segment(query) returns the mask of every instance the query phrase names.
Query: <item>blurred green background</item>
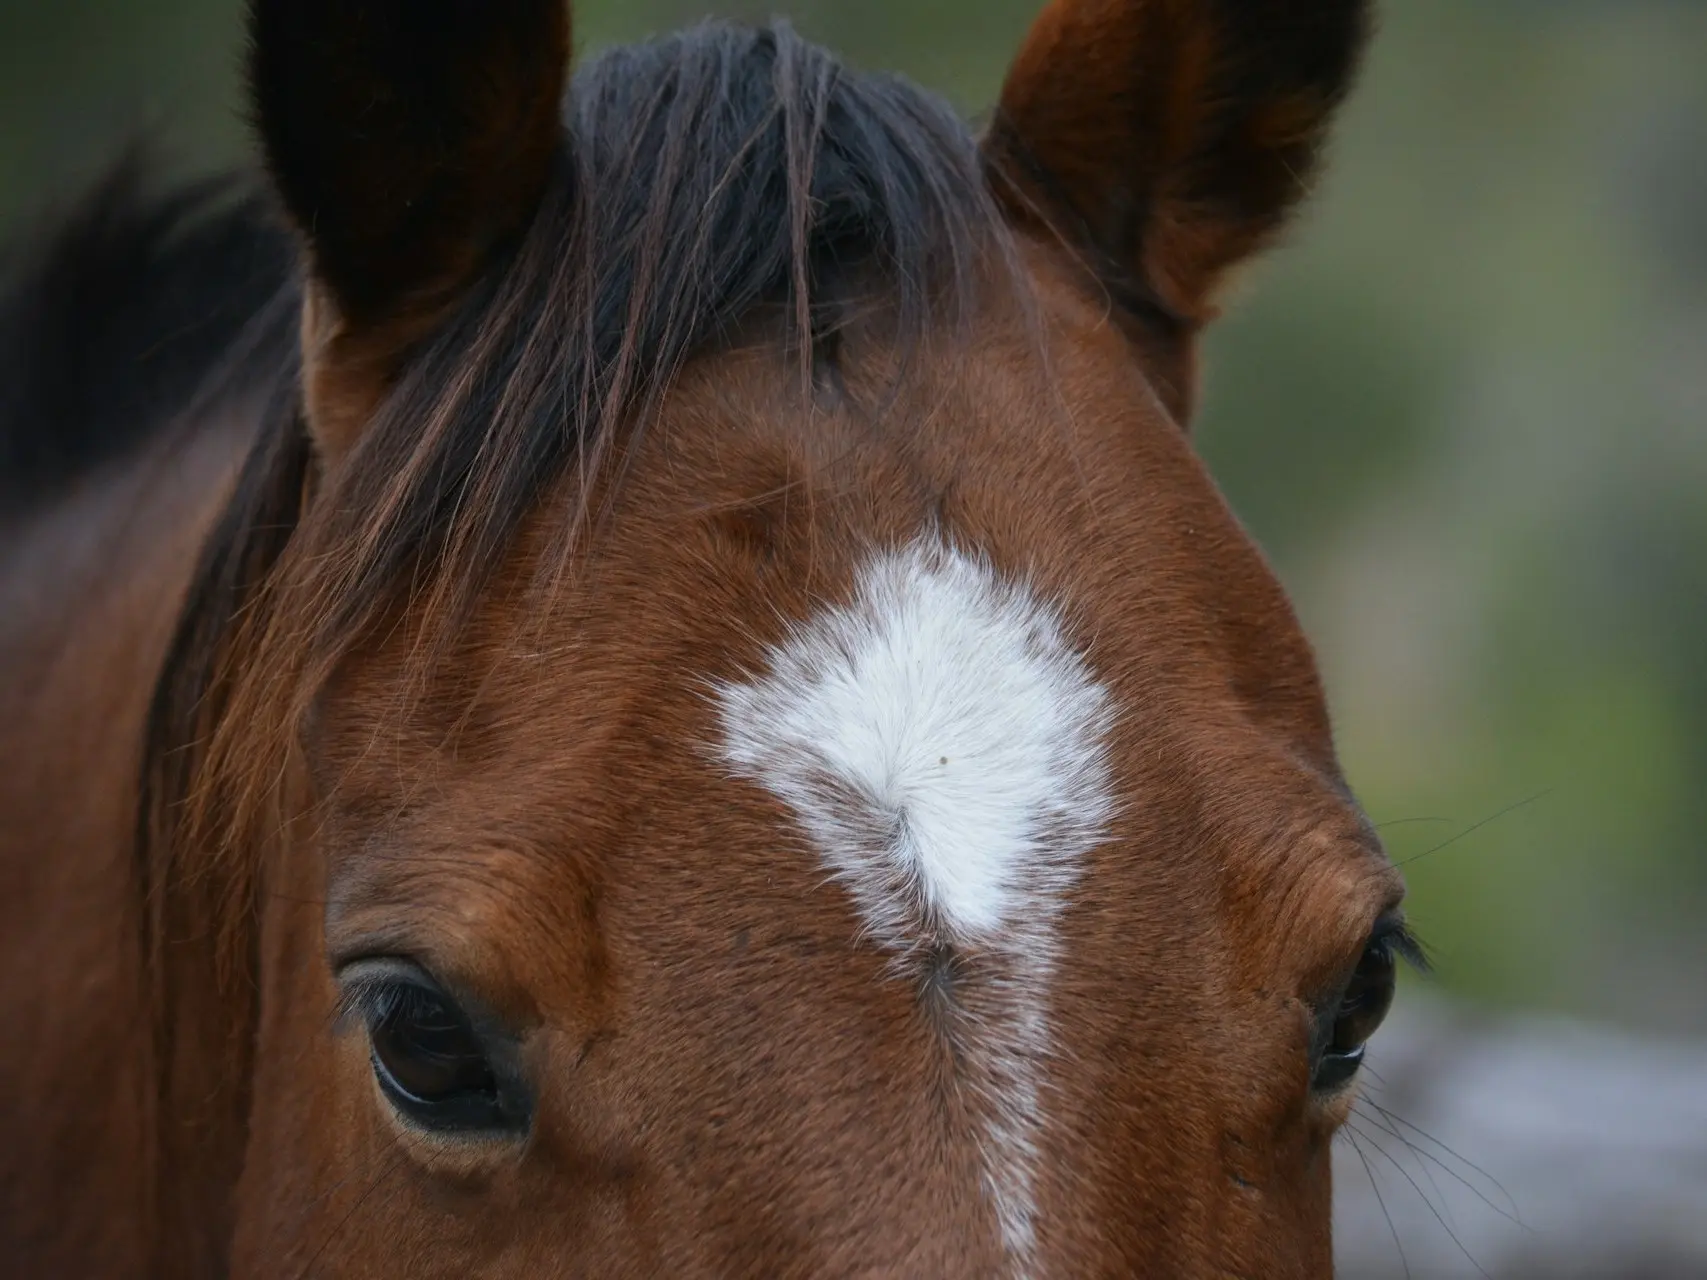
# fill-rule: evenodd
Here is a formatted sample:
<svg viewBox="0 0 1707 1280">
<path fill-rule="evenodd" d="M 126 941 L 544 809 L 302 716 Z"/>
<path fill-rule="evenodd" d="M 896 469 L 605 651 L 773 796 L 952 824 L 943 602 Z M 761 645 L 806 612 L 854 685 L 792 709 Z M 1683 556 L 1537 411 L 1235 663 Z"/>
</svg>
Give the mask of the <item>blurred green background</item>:
<svg viewBox="0 0 1707 1280">
<path fill-rule="evenodd" d="M 1707 4 L 1689 0 L 1385 0 L 1385 25 L 1318 199 L 1286 249 L 1261 268 L 1210 346 L 1200 443 L 1240 512 L 1275 559 L 1321 649 L 1349 774 L 1413 882 L 1413 918 L 1436 954 L 1441 984 L 1470 999 L 1686 1031 L 1707 1023 L 1707 565 Z M 125 135 L 157 134 L 186 168 L 241 158 L 237 0 L 0 0 L 0 226 L 80 182 Z M 761 18 L 776 9 L 859 64 L 902 70 L 976 113 L 986 107 L 1039 0 L 724 0 L 717 14 Z M 582 50 L 668 28 L 706 12 L 706 0 L 582 0 L 576 9 Z"/>
</svg>

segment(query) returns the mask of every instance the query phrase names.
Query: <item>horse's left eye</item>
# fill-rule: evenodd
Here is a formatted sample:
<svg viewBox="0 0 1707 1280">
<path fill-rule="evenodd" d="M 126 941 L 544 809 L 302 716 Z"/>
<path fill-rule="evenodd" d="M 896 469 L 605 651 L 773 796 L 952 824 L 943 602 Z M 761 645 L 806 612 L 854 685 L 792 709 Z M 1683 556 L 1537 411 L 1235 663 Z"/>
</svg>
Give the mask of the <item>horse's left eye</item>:
<svg viewBox="0 0 1707 1280">
<path fill-rule="evenodd" d="M 1364 1061 L 1367 1043 L 1384 1020 L 1392 1004 L 1396 987 L 1395 943 L 1391 937 L 1378 937 L 1370 942 L 1329 1023 L 1319 1029 L 1319 1053 L 1311 1087 L 1318 1093 L 1330 1093 L 1351 1081 Z"/>
</svg>

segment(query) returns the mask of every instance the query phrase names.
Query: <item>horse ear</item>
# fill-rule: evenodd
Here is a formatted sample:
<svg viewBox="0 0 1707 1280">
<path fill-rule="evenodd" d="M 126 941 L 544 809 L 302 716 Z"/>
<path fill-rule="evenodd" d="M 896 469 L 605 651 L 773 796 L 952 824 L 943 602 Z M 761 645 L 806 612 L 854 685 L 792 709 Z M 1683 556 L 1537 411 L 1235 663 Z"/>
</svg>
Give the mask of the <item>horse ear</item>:
<svg viewBox="0 0 1707 1280">
<path fill-rule="evenodd" d="M 336 458 L 353 444 L 411 347 L 442 320 L 503 241 L 523 229 L 543 194 L 562 134 L 561 105 L 571 41 L 566 0 L 251 0 L 249 76 L 252 108 L 271 178 L 306 249 L 309 277 L 303 319 L 309 418 L 323 454 Z"/>
<path fill-rule="evenodd" d="M 1009 73 L 985 145 L 986 156 L 1022 218 L 1040 215 L 1084 253 L 1117 294 L 1192 328 L 1212 317 L 1217 288 L 1229 268 L 1266 245 L 1308 189 L 1333 114 L 1350 87 L 1371 20 L 1371 0 L 1053 0 L 1040 16 Z"/>
</svg>

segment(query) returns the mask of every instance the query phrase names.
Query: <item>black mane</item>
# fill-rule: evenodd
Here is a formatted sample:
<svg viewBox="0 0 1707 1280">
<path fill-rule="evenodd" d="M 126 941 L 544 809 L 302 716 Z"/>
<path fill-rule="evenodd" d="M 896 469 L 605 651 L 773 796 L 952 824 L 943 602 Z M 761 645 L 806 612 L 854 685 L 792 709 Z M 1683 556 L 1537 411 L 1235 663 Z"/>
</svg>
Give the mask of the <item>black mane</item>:
<svg viewBox="0 0 1707 1280">
<path fill-rule="evenodd" d="M 677 35 L 608 52 L 578 69 L 566 104 L 567 144 L 534 225 L 414 367 L 369 433 L 345 491 L 352 522 L 388 513 L 356 539 L 368 549 L 344 584 L 352 613 L 364 613 L 411 562 L 457 551 L 471 581 L 490 565 L 544 486 L 656 401 L 685 360 L 730 338 L 758 306 L 778 303 L 801 322 L 801 348 L 810 348 L 825 295 L 851 272 L 891 294 L 903 332 L 922 332 L 932 298 L 959 296 L 996 225 L 972 134 L 948 106 L 898 78 L 852 72 L 781 24 L 757 28 L 710 22 Z M 39 247 L 14 253 L 12 280 L 0 302 L 0 513 L 44 498 L 90 469 L 121 457 L 171 418 L 232 355 L 232 339 L 290 285 L 292 252 L 280 220 L 248 180 L 219 180 L 152 195 L 137 163 L 126 163 Z M 285 315 L 242 355 L 240 375 L 294 361 L 294 333 Z M 281 413 L 267 431 L 300 432 L 296 415 Z M 257 446 L 275 457 L 290 452 L 277 439 Z"/>
<path fill-rule="evenodd" d="M 140 159 L 123 159 L 63 220 L 8 246 L 0 292 L 0 516 L 44 502 L 84 473 L 123 458 L 186 405 L 233 350 L 234 342 L 289 282 L 291 256 L 288 240 L 258 199 L 228 178 L 159 190 L 150 189 Z M 275 325 L 267 341 L 254 341 L 252 355 L 277 362 L 284 325 Z"/>
<path fill-rule="evenodd" d="M 396 585 L 428 566 L 450 567 L 451 594 L 467 598 L 548 485 L 576 463 L 604 455 L 620 432 L 638 429 L 685 361 L 730 340 L 760 306 L 793 319 L 801 353 L 835 326 L 836 290 L 852 278 L 890 300 L 902 335 L 922 335 L 936 299 L 960 299 L 999 229 L 973 135 L 948 106 L 898 78 L 852 72 L 783 25 L 754 28 L 711 22 L 671 37 L 611 51 L 578 69 L 566 105 L 566 143 L 535 221 L 410 367 L 341 476 L 326 539 L 343 547 L 321 637 L 335 647 L 348 641 Z M 126 162 L 37 249 L 13 251 L 11 283 L 0 303 L 0 513 L 39 503 L 89 470 L 124 457 L 215 381 L 222 392 L 288 371 L 296 359 L 292 246 L 269 202 L 245 179 L 221 179 L 153 194 L 138 163 Z M 272 412 L 219 536 L 240 537 L 268 467 L 300 472 L 311 465 L 298 411 Z"/>
<path fill-rule="evenodd" d="M 327 574 L 312 592 L 326 610 L 310 649 L 340 649 L 402 584 L 436 582 L 445 614 L 456 616 L 507 550 L 514 533 L 551 484 L 571 470 L 597 474 L 601 460 L 625 451 L 685 362 L 732 341 L 761 307 L 790 319 L 788 346 L 807 357 L 855 280 L 863 304 L 891 306 L 904 356 L 944 303 L 959 306 L 1002 232 L 972 133 L 947 105 L 898 78 L 852 72 L 781 24 L 756 28 L 710 22 L 674 36 L 611 51 L 580 68 L 571 84 L 564 149 L 532 226 L 408 370 L 347 461 L 314 524 Z"/>
</svg>

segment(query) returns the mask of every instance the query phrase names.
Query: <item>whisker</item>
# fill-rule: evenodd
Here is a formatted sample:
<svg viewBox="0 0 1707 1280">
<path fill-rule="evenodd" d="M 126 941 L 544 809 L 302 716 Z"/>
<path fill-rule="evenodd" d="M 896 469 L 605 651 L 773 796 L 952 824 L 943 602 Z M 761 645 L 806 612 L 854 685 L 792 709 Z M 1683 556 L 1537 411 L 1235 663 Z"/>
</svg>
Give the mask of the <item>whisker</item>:
<svg viewBox="0 0 1707 1280">
<path fill-rule="evenodd" d="M 1373 1170 L 1358 1141 L 1356 1132 L 1348 1126 L 1344 1131 L 1365 1170 L 1378 1204 L 1386 1221 L 1407 1280 L 1412 1280 L 1412 1273 L 1395 1224 L 1389 1211 Z"/>
<path fill-rule="evenodd" d="M 1527 1231 L 1534 1230 L 1522 1220 L 1516 1200 L 1496 1177 L 1425 1131 L 1369 1098 L 1362 1099 L 1389 1124 L 1410 1130 L 1485 1180 L 1506 1202 L 1508 1209 L 1496 1204 L 1469 1180 L 1425 1150 L 1416 1147 L 1396 1128 L 1387 1130 L 1453 1177 L 1479 1198 L 1491 1210 Z"/>
<path fill-rule="evenodd" d="M 1382 1132 L 1397 1138 L 1413 1156 L 1418 1158 L 1420 1167 L 1441 1207 L 1442 1211 L 1448 1219 L 1452 1218 L 1451 1207 L 1427 1163 L 1422 1160 L 1423 1154 L 1400 1132 L 1386 1125 L 1376 1117 L 1363 1114 L 1359 1118 L 1374 1124 Z"/>
<path fill-rule="evenodd" d="M 1459 1250 L 1484 1280 L 1492 1280 L 1491 1276 L 1474 1257 L 1440 1211 L 1424 1192 L 1421 1187 L 1397 1159 L 1372 1135 L 1363 1130 L 1359 1134 L 1368 1139 L 1382 1157 L 1387 1160 L 1416 1192 L 1434 1218 Z"/>
<path fill-rule="evenodd" d="M 1438 853 L 1498 820 L 1551 796 L 1557 788 L 1548 788 L 1507 807 L 1461 831 L 1455 835 L 1425 851 L 1402 860 L 1396 864 L 1402 868 Z"/>
<path fill-rule="evenodd" d="M 319 1259 L 343 1232 L 372 1195 L 407 1158 L 400 1148 L 400 1144 L 393 1137 L 382 1157 L 390 1157 L 374 1179 L 326 1236 L 299 1274 L 304 1277 L 312 1275 Z"/>
</svg>

